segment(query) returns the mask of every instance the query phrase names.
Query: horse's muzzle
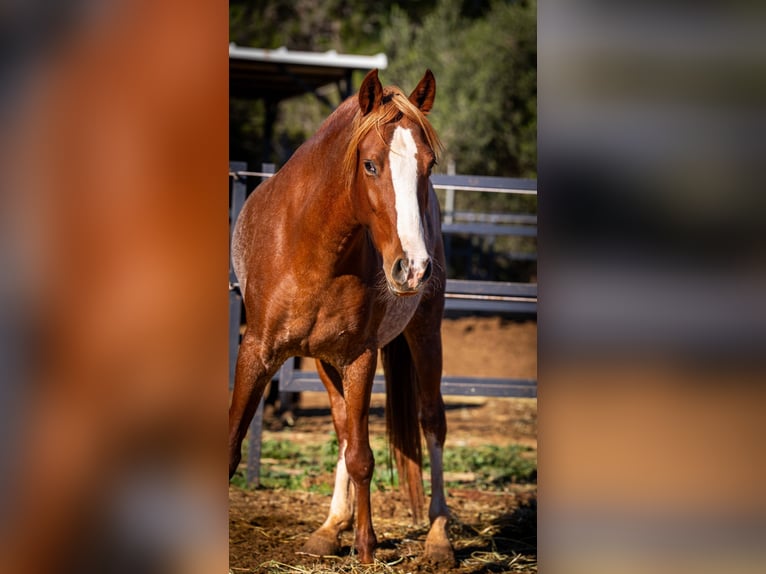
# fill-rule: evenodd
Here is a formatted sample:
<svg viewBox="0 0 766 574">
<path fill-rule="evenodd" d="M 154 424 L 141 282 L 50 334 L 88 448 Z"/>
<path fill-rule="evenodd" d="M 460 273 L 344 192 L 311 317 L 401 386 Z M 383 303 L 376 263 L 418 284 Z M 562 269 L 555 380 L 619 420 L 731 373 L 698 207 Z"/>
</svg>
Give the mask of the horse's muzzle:
<svg viewBox="0 0 766 574">
<path fill-rule="evenodd" d="M 424 261 L 418 262 L 404 258 L 398 258 L 393 264 L 390 275 L 391 279 L 390 284 L 391 289 L 395 294 L 400 296 L 411 295 L 417 293 L 423 285 L 428 281 L 432 274 L 432 262 L 430 258 L 426 258 Z"/>
</svg>

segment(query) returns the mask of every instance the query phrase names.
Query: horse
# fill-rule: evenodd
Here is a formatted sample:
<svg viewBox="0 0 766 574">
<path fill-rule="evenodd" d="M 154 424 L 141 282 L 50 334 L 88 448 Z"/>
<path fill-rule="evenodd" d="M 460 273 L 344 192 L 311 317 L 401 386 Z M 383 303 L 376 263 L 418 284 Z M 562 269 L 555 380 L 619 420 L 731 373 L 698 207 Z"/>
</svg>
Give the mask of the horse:
<svg viewBox="0 0 766 574">
<path fill-rule="evenodd" d="M 442 366 L 441 322 L 444 306 L 445 265 L 439 204 L 429 178 L 443 145 L 426 117 L 435 102 L 436 81 L 429 69 L 408 97 L 397 86 L 382 86 L 376 69 L 366 75 L 357 94 L 344 101 L 276 173 L 249 196 L 234 227 L 231 248 L 232 262 L 244 301 L 246 324 L 237 357 L 235 383 L 229 410 L 229 477 L 233 475 L 241 459 L 241 444 L 267 384 L 283 362 L 293 356 L 315 358 L 320 378 L 328 392 L 339 449 L 329 513 L 324 523 L 311 534 L 302 551 L 319 556 L 338 555 L 342 531 L 352 530 L 356 513 L 355 546 L 359 562 L 372 564 L 377 541 L 371 517 L 370 486 L 374 464 L 368 433 L 369 404 L 379 349 L 385 375 L 387 434 L 403 490 L 407 492 L 415 524 L 421 521 L 423 505 L 421 427 L 430 458 L 432 494 L 429 509 L 430 526 L 424 552 L 428 561 L 454 565 L 454 555 L 447 533 L 449 514 L 444 491 L 442 456 L 446 432 L 445 409 L 440 389 Z"/>
</svg>

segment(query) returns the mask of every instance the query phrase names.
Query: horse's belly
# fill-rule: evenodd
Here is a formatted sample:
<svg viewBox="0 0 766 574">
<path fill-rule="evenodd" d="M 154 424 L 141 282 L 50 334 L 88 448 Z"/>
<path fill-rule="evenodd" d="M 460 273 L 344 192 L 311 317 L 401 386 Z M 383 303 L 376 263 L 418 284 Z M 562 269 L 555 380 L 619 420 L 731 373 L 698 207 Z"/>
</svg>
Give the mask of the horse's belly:
<svg viewBox="0 0 766 574">
<path fill-rule="evenodd" d="M 396 299 L 388 303 L 387 311 L 378 329 L 378 338 L 379 346 L 383 347 L 392 341 L 396 336 L 402 332 L 414 315 L 422 296 L 418 294 L 419 295 Z"/>
</svg>

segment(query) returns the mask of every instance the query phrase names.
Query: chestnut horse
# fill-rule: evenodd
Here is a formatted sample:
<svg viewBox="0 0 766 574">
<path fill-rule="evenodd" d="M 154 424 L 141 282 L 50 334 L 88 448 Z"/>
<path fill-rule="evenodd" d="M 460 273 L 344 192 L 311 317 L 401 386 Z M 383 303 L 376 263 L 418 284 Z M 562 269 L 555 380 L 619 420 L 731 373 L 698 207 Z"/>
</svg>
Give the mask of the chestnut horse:
<svg viewBox="0 0 766 574">
<path fill-rule="evenodd" d="M 241 457 L 241 444 L 267 383 L 285 360 L 292 356 L 315 357 L 319 375 L 329 395 L 340 450 L 328 519 L 309 538 L 303 551 L 318 555 L 337 555 L 342 531 L 351 530 L 356 512 L 355 546 L 361 563 L 373 563 L 376 540 L 371 518 L 370 486 L 374 465 L 368 434 L 368 413 L 379 348 L 386 377 L 386 413 L 388 433 L 402 484 L 409 494 L 414 522 L 420 521 L 423 503 L 420 425 L 430 455 L 432 495 L 429 510 L 431 526 L 424 549 L 428 559 L 445 564 L 455 560 L 447 534 L 448 513 L 442 478 L 442 452 L 446 431 L 444 406 L 440 390 L 442 359 L 440 327 L 444 304 L 445 267 L 438 201 L 428 178 L 442 144 L 425 116 L 431 110 L 435 96 L 435 79 L 429 69 L 408 98 L 398 87 L 382 87 L 375 69 L 364 78 L 359 93 L 341 104 L 278 172 L 249 195 L 235 226 L 232 242 L 232 260 L 244 300 L 247 324 L 239 349 L 234 390 L 229 413 L 229 476 L 233 476 Z"/>
</svg>

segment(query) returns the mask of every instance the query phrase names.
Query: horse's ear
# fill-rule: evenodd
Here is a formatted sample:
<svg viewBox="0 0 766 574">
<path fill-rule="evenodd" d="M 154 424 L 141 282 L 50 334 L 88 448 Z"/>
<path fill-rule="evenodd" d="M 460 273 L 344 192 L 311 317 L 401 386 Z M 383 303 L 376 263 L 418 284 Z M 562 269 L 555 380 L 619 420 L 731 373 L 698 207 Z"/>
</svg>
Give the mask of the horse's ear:
<svg viewBox="0 0 766 574">
<path fill-rule="evenodd" d="M 425 114 L 429 112 L 433 106 L 436 89 L 436 83 L 435 78 L 430 69 L 427 69 L 423 77 L 408 99 Z"/>
<path fill-rule="evenodd" d="M 382 93 L 383 89 L 378 77 L 378 70 L 373 68 L 365 77 L 361 85 L 358 96 L 359 103 L 362 115 L 366 115 L 372 111 L 380 105 L 382 98 Z"/>
</svg>

